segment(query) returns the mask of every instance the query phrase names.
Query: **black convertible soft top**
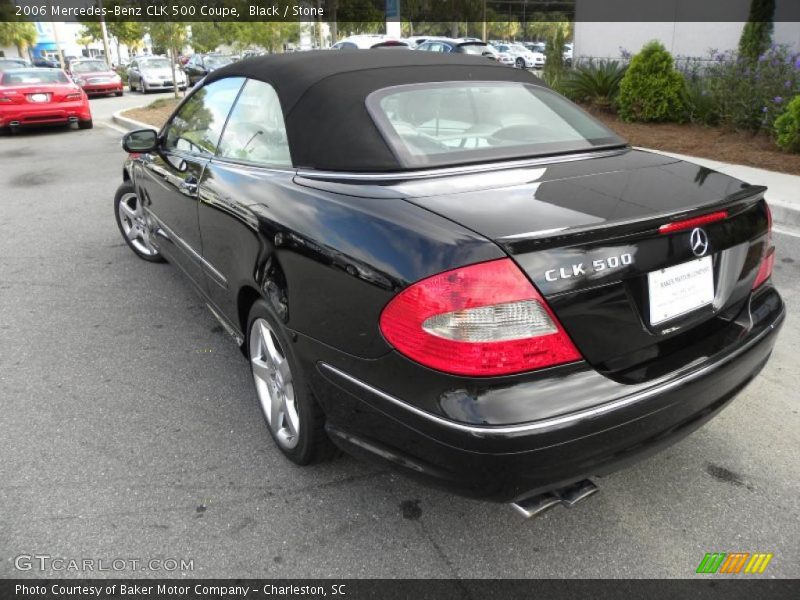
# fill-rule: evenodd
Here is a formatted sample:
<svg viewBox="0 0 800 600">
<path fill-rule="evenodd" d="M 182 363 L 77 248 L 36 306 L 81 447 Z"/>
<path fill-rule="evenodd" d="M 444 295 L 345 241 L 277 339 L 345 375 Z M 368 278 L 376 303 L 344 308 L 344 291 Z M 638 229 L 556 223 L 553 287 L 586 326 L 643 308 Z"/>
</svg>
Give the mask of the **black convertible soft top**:
<svg viewBox="0 0 800 600">
<path fill-rule="evenodd" d="M 543 86 L 539 78 L 525 71 L 502 66 L 484 57 L 383 49 L 379 50 L 303 52 L 250 58 L 216 70 L 207 76 L 206 83 L 229 77 L 245 77 L 263 81 L 272 85 L 278 94 L 284 114 L 292 159 L 296 167 L 340 171 L 397 171 L 405 168 L 386 143 L 367 110 L 365 99 L 373 91 L 397 85 L 447 81 L 513 81 Z"/>
</svg>

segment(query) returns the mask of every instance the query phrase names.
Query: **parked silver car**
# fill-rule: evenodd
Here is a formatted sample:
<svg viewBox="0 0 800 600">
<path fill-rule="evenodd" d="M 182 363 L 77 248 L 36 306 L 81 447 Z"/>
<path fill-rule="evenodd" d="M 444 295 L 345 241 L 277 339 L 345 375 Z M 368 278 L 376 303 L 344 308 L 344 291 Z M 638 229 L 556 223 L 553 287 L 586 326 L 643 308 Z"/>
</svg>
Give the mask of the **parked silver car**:
<svg viewBox="0 0 800 600">
<path fill-rule="evenodd" d="M 173 83 L 172 66 L 168 58 L 161 56 L 136 57 L 130 64 L 128 71 L 130 92 L 138 90 L 145 94 L 151 91 L 173 89 Z M 179 89 L 184 90 L 187 86 L 187 81 L 185 73 L 179 67 L 175 65 L 175 78 Z"/>
</svg>

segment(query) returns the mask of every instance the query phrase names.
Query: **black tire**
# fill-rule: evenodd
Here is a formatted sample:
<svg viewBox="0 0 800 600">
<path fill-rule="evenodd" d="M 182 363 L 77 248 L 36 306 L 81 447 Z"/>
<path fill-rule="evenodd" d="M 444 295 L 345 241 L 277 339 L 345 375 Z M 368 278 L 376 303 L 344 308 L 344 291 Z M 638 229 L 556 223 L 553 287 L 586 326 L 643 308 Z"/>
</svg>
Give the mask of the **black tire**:
<svg viewBox="0 0 800 600">
<path fill-rule="evenodd" d="M 78 125 L 79 129 L 92 129 L 93 127 L 93 121 L 94 120 L 90 119 L 86 121 L 79 121 Z"/>
<path fill-rule="evenodd" d="M 5 136 L 11 135 L 11 131 L 9 127 L 0 127 L 0 137 Z"/>
<path fill-rule="evenodd" d="M 259 318 L 267 321 L 288 362 L 294 384 L 295 400 L 299 417 L 298 445 L 289 450 L 279 443 L 256 393 L 256 400 L 267 428 L 276 446 L 289 460 L 298 465 L 305 466 L 325 461 L 335 456 L 338 452 L 324 430 L 325 416 L 314 397 L 306 378 L 293 352 L 293 346 L 285 332 L 284 327 L 276 317 L 265 300 L 259 299 L 253 305 L 249 313 L 247 331 L 246 347 L 249 359 L 250 355 L 252 325 Z"/>
<path fill-rule="evenodd" d="M 114 211 L 115 219 L 121 234 L 127 245 L 137 256 L 143 260 L 156 263 L 165 262 L 163 256 L 159 253 L 152 255 L 146 254 L 141 251 L 131 242 L 126 234 L 121 221 L 119 205 L 123 198 L 130 194 L 137 194 L 134 186 L 129 180 L 120 185 L 115 194 L 114 203 Z"/>
<path fill-rule="evenodd" d="M 129 79 L 128 88 L 129 86 L 129 91 L 132 93 L 136 91 L 136 87 L 134 86 L 133 81 Z"/>
<path fill-rule="evenodd" d="M 524 59 L 521 58 L 521 57 L 516 59 L 515 64 L 516 68 L 524 69 L 525 65 Z"/>
<path fill-rule="evenodd" d="M 148 88 L 146 87 L 146 83 L 143 81 L 142 80 L 140 91 L 142 94 L 147 95 L 149 92 Z"/>
<path fill-rule="evenodd" d="M 115 92 L 115 96 L 120 97 L 122 97 L 124 93 L 123 91 L 117 91 L 119 92 Z"/>
</svg>

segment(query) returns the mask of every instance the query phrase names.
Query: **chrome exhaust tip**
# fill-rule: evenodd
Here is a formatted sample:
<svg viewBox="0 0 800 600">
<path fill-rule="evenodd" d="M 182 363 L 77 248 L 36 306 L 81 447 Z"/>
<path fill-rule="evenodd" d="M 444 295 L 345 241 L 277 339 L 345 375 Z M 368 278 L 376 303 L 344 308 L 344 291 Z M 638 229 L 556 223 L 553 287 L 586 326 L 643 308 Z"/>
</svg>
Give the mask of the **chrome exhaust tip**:
<svg viewBox="0 0 800 600">
<path fill-rule="evenodd" d="M 8 125 L 15 128 L 20 126 L 20 122 L 18 121 L 10 121 Z"/>
<path fill-rule="evenodd" d="M 582 500 L 597 492 L 599 488 L 590 480 L 586 479 L 569 486 L 560 489 L 555 492 L 559 497 L 561 502 L 565 507 L 570 508 Z"/>
<path fill-rule="evenodd" d="M 572 508 L 575 504 L 597 492 L 599 489 L 594 483 L 587 479 L 549 492 L 536 495 L 511 503 L 511 506 L 518 512 L 528 519 L 538 515 L 555 505 L 560 504 L 568 508 Z"/>
<path fill-rule="evenodd" d="M 512 503 L 512 507 L 527 519 L 529 519 L 540 514 L 550 508 L 562 502 L 557 495 L 548 492 L 534 496 Z"/>
</svg>

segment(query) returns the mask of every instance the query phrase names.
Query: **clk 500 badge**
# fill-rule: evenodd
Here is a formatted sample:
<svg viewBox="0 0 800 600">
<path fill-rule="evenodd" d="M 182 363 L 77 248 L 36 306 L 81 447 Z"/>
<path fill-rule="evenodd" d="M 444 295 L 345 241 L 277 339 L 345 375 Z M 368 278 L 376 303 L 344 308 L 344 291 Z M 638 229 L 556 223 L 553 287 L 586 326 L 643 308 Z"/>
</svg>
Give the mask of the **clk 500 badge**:
<svg viewBox="0 0 800 600">
<path fill-rule="evenodd" d="M 545 271 L 545 278 L 547 282 L 552 282 L 562 279 L 574 278 L 587 275 L 587 273 L 595 273 L 610 269 L 615 269 L 624 266 L 631 265 L 633 261 L 631 254 L 626 253 L 618 256 L 613 256 L 603 259 L 593 260 L 591 264 L 577 263 L 567 267 L 562 267 Z"/>
</svg>

